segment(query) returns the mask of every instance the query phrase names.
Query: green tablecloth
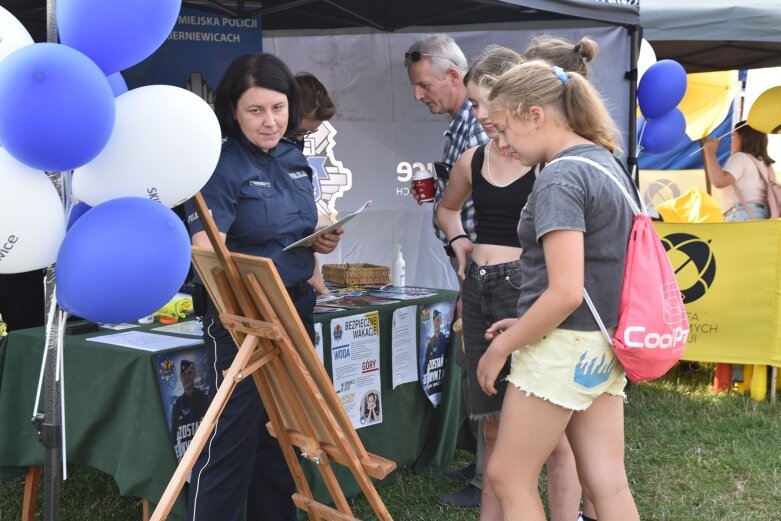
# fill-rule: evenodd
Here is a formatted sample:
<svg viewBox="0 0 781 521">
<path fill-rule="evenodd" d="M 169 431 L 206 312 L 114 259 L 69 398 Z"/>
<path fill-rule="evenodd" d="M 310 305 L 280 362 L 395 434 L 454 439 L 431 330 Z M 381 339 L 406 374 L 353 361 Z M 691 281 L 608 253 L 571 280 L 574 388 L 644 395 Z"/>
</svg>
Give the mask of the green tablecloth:
<svg viewBox="0 0 781 521">
<path fill-rule="evenodd" d="M 154 504 L 159 500 L 177 464 L 171 445 L 153 363 L 157 353 L 85 341 L 91 334 L 66 336 L 65 357 L 65 411 L 68 462 L 94 467 L 113 476 L 122 494 L 145 498 Z M 456 291 L 436 291 L 436 296 L 315 316 L 323 325 L 325 367 L 330 372 L 330 335 L 326 334 L 331 318 L 377 310 L 380 316 L 383 423 L 358 429 L 358 434 L 368 451 L 395 461 L 399 469 L 410 468 L 422 473 L 436 473 L 446 468 L 454 451 L 459 429 L 465 417 L 460 390 L 460 369 L 455 365 L 454 356 L 449 356 L 442 404 L 436 408 L 430 405 L 416 381 L 392 389 L 391 344 L 392 313 L 397 308 L 456 299 Z M 0 347 L 0 466 L 21 468 L 42 464 L 44 451 L 30 422 L 45 340 L 43 327 L 12 332 Z M 348 497 L 360 492 L 344 467 L 333 465 Z M 306 470 L 315 495 L 323 501 L 328 497 L 314 467 L 308 466 Z M 185 509 L 182 493 L 169 519 L 184 517 Z M 450 351 L 461 342 L 453 335 Z"/>
</svg>

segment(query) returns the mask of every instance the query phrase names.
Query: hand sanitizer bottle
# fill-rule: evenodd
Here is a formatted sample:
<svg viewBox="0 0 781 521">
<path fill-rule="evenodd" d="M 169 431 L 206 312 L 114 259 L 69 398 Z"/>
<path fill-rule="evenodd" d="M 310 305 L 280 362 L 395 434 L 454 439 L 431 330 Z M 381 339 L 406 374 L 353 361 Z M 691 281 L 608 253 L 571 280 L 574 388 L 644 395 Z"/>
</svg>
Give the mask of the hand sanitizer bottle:
<svg viewBox="0 0 781 521">
<path fill-rule="evenodd" d="M 402 255 L 401 249 L 401 245 L 395 245 L 396 252 L 395 257 L 392 268 L 392 282 L 394 287 L 405 287 L 405 262 Z"/>
</svg>

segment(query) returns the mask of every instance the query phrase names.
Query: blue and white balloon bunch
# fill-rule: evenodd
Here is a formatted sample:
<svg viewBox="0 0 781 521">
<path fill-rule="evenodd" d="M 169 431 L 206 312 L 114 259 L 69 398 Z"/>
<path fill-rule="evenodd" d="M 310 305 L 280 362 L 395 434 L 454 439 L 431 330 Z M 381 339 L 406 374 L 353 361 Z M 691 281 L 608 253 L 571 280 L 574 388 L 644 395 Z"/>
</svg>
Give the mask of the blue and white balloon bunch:
<svg viewBox="0 0 781 521">
<path fill-rule="evenodd" d="M 178 18 L 182 0 L 136 0 L 120 4 L 103 0 L 58 0 L 56 13 L 61 43 L 34 43 L 20 22 L 0 6 L 0 242 L 0 273 L 18 273 L 42 268 L 57 261 L 57 301 L 67 312 L 100 322 L 132 321 L 158 310 L 174 295 L 186 277 L 190 262 L 190 242 L 183 224 L 170 208 L 195 195 L 211 176 L 219 157 L 221 137 L 218 120 L 207 103 L 187 90 L 165 85 L 150 85 L 128 91 L 120 72 L 148 57 L 164 42 Z M 62 200 L 44 172 L 72 172 L 72 196 L 80 202 L 67 224 Z"/>
</svg>

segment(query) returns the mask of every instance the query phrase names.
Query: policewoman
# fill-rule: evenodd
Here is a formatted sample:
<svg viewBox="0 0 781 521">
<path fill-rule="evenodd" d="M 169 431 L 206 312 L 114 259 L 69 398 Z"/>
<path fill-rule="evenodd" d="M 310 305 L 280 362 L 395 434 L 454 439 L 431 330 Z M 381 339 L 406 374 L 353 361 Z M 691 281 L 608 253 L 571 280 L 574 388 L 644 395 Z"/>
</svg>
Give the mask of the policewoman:
<svg viewBox="0 0 781 521">
<path fill-rule="evenodd" d="M 342 231 L 323 235 L 309 248 L 295 248 L 283 253 L 283 248 L 313 232 L 317 221 L 310 166 L 299 148 L 282 136 L 296 130 L 299 124 L 300 96 L 296 80 L 286 65 L 275 56 L 263 53 L 243 56 L 230 64 L 216 91 L 215 108 L 224 138 L 220 159 L 213 175 L 201 191 L 222 238 L 229 251 L 272 258 L 304 325 L 313 339 L 313 311 L 316 295 L 308 280 L 313 277 L 315 266 L 314 252 L 329 253 L 335 249 Z M 246 521 L 283 521 L 296 519 L 296 510 L 291 499 L 295 486 L 277 441 L 269 435 L 265 427 L 268 417 L 252 379 L 237 385 L 192 472 L 189 488 L 188 519 L 196 521 L 236 520 L 246 503 Z M 217 311 L 207 299 L 203 322 L 203 338 L 215 369 L 215 388 L 222 380 L 222 372 L 229 367 L 237 353 L 237 347 L 219 320 Z M 195 210 L 193 201 L 186 204 L 193 245 L 212 248 Z"/>
</svg>

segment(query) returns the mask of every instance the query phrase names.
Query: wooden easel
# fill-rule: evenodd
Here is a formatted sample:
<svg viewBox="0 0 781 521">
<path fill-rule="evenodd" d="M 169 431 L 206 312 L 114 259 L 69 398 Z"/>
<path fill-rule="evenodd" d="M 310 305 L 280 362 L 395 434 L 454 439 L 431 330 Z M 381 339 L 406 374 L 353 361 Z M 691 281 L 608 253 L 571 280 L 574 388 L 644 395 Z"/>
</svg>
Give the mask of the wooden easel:
<svg viewBox="0 0 781 521">
<path fill-rule="evenodd" d="M 354 429 L 312 345 L 308 335 L 271 260 L 229 252 L 224 245 L 202 196 L 198 193 L 194 199 L 214 251 L 193 247 L 193 263 L 220 314 L 221 322 L 230 332 L 239 349 L 234 362 L 224 374 L 224 379 L 151 518 L 155 521 L 166 519 L 235 386 L 250 375 L 254 380 L 270 419 L 268 429 L 279 441 L 297 488 L 293 500 L 297 508 L 307 513 L 309 520 L 347 521 L 356 520 L 330 465 L 333 460 L 349 468 L 380 521 L 393 521 L 370 478 L 382 479 L 395 469 L 394 462 L 367 452 Z M 322 504 L 314 499 L 294 447 L 298 447 L 303 457 L 315 463 L 332 498 L 335 508 Z"/>
</svg>

